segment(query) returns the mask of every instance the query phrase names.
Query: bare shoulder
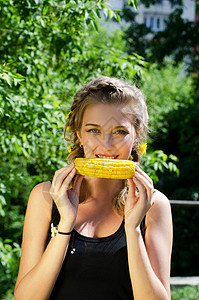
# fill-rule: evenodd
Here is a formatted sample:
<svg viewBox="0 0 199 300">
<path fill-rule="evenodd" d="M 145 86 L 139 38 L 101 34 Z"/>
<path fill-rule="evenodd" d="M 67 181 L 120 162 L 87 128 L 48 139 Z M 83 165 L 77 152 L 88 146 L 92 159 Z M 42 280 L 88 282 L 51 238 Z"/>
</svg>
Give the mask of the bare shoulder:
<svg viewBox="0 0 199 300">
<path fill-rule="evenodd" d="M 167 206 L 170 207 L 170 203 L 169 200 L 163 193 L 156 189 L 154 195 L 154 204 L 163 206 Z"/>
<path fill-rule="evenodd" d="M 26 211 L 23 232 L 22 249 L 24 244 L 30 244 L 38 242 L 44 246 L 51 219 L 52 211 L 52 206 L 53 200 L 49 192 L 51 185 L 50 181 L 48 182 L 43 182 L 36 185 L 32 190 L 29 197 Z"/>
<path fill-rule="evenodd" d="M 160 223 L 167 220 L 171 220 L 171 208 L 169 200 L 163 193 L 157 190 L 156 189 L 153 198 L 154 196 L 154 203 L 150 209 L 147 213 L 146 217 L 147 225 L 151 225 L 155 222 L 156 224 L 156 222 Z"/>
<path fill-rule="evenodd" d="M 39 183 L 35 186 L 34 186 L 31 192 L 32 193 L 38 193 L 38 192 L 42 194 L 45 197 L 47 193 L 49 193 L 51 185 L 51 182 L 50 181 L 46 181 L 44 182 Z"/>
<path fill-rule="evenodd" d="M 24 233 L 28 232 L 32 232 L 32 233 L 37 230 L 39 231 L 39 234 L 41 234 L 42 229 L 47 228 L 51 219 L 52 210 L 52 206 L 53 200 L 51 196 L 49 190 L 50 192 L 51 182 L 49 181 L 45 182 L 42 182 L 36 185 L 32 190 L 29 197 L 26 212 L 24 226 Z"/>
<path fill-rule="evenodd" d="M 43 211 L 49 217 L 50 217 L 52 206 L 52 198 L 49 192 L 51 187 L 51 182 L 49 181 L 45 181 L 47 182 L 42 182 L 36 185 L 32 190 L 29 197 L 28 203 L 27 210 L 33 208 L 35 205 L 41 212 Z"/>
</svg>

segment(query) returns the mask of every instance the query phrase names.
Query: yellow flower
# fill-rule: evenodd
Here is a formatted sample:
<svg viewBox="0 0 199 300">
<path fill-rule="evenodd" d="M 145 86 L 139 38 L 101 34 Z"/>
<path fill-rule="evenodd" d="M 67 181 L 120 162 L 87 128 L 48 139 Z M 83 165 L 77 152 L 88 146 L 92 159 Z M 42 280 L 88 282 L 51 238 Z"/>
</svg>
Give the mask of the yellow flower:
<svg viewBox="0 0 199 300">
<path fill-rule="evenodd" d="M 147 143 L 145 142 L 140 143 L 142 144 L 138 144 L 137 149 L 136 148 L 137 153 L 139 156 L 143 155 L 146 151 L 147 147 Z"/>
<path fill-rule="evenodd" d="M 68 119 L 71 113 L 71 111 L 66 115 L 65 119 Z"/>
<path fill-rule="evenodd" d="M 71 151 L 71 146 L 69 146 L 71 145 L 67 146 L 68 153 L 72 152 Z"/>
</svg>

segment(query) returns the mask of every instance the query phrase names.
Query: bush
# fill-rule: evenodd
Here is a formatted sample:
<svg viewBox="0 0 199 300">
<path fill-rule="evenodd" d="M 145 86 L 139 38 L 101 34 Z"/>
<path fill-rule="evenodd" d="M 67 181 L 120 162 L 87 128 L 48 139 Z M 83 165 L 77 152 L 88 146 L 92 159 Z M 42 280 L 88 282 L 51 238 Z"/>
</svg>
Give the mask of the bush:
<svg viewBox="0 0 199 300">
<path fill-rule="evenodd" d="M 12 243 L 12 241 L 7 239 L 3 241 L 1 237 L 0 239 L 0 277 L 1 295 L 5 295 L 7 290 L 9 290 L 11 286 L 14 286 L 16 279 L 16 278 L 18 271 L 18 265 L 21 252 L 20 246 L 16 242 Z"/>
<path fill-rule="evenodd" d="M 171 293 L 171 300 L 198 300 L 199 298 L 199 286 L 185 286 L 187 287 L 179 288 L 172 288 Z"/>
</svg>

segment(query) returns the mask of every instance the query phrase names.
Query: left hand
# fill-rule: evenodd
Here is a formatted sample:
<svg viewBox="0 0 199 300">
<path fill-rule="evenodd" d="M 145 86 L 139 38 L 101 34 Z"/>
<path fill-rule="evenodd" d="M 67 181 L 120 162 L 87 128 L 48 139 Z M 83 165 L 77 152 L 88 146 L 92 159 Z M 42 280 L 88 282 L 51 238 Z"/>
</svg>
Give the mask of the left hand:
<svg viewBox="0 0 199 300">
<path fill-rule="evenodd" d="M 150 209 L 154 202 L 154 194 L 155 190 L 154 189 L 153 182 L 149 176 L 137 166 L 136 167 L 135 174 L 133 178 L 127 179 L 129 189 L 125 204 L 124 216 L 125 218 L 125 226 L 130 226 L 128 227 L 137 229 L 139 225 L 149 209 Z M 137 186 L 138 192 L 136 189 Z"/>
</svg>

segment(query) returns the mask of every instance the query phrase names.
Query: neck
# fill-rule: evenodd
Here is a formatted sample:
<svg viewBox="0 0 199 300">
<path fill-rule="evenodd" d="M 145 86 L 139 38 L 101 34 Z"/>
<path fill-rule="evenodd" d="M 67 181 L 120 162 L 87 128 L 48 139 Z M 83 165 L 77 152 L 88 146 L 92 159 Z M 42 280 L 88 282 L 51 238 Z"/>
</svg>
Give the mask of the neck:
<svg viewBox="0 0 199 300">
<path fill-rule="evenodd" d="M 99 202 L 112 203 L 113 198 L 120 192 L 123 187 L 123 183 L 121 179 L 106 179 L 104 178 L 88 177 L 86 175 L 82 182 L 80 193 L 80 202 L 84 201 L 85 199 L 94 200 Z"/>
</svg>

